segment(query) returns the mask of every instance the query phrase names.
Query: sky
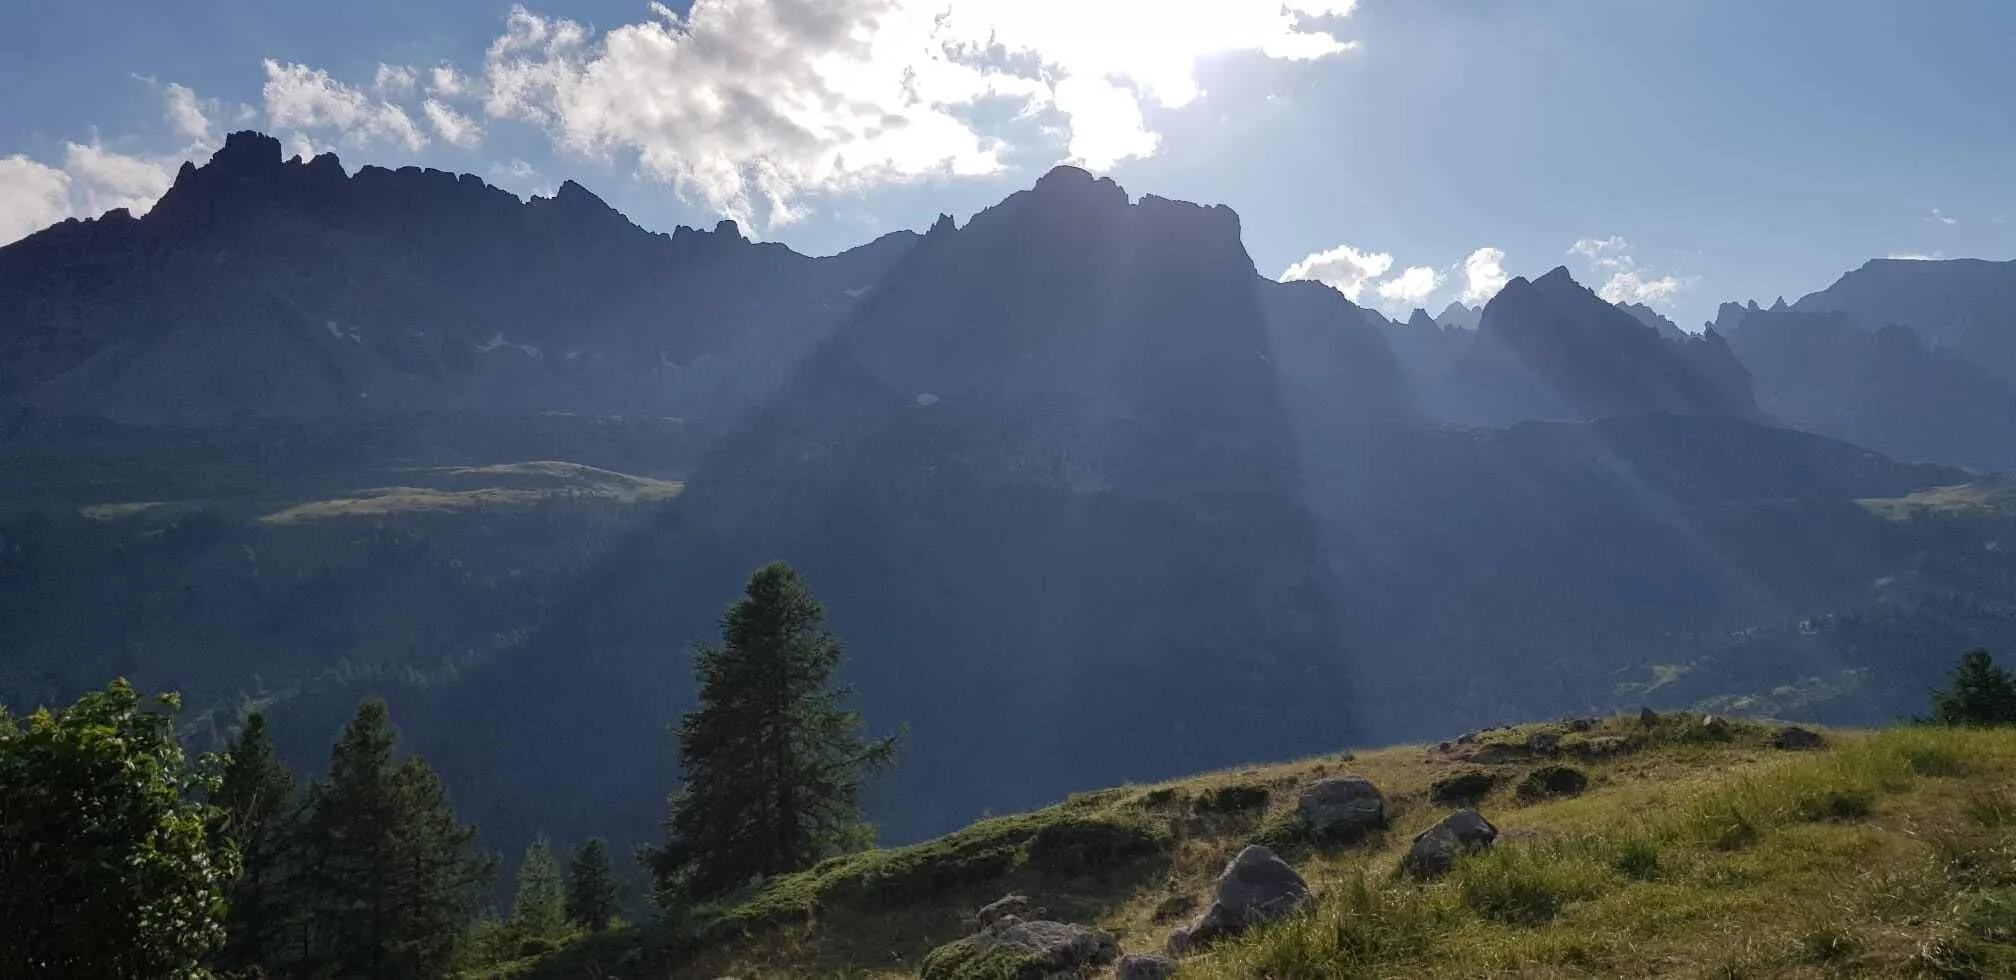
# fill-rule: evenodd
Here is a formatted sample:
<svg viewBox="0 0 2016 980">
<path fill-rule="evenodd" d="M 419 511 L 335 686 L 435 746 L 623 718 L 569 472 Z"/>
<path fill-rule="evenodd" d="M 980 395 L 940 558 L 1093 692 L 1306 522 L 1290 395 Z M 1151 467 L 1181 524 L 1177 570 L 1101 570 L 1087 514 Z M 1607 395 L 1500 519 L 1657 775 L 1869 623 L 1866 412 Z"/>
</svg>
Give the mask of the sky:
<svg viewBox="0 0 2016 980">
<path fill-rule="evenodd" d="M 1609 299 L 1648 303 L 1693 330 L 1723 301 L 1803 296 L 1873 257 L 2016 256 L 2016 4 L 2005 0 L 1107 0 L 526 0 L 351 0 L 339 4 L 225 0 L 8 0 L 0 23 L 0 243 L 64 218 L 152 205 L 184 158 L 203 162 L 230 130 L 269 131 L 294 153 L 336 152 L 347 167 L 419 165 L 475 174 L 522 195 L 545 194 L 574 178 L 649 229 L 737 219 L 747 233 L 822 255 L 949 213 L 962 220 L 1065 162 L 1112 176 L 1133 193 L 1232 205 L 1262 274 L 1321 280 L 1387 313 L 1485 300 L 1508 278 L 1564 266 Z"/>
</svg>

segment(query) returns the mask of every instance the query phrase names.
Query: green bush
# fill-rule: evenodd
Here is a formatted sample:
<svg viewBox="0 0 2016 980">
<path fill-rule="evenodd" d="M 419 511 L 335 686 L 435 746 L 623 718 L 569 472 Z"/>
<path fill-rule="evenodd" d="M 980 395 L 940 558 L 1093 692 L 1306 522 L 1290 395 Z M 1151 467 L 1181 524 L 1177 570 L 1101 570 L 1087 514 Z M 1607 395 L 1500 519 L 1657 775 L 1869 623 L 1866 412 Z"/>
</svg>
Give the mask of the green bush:
<svg viewBox="0 0 2016 980">
<path fill-rule="evenodd" d="M 1473 803 L 1489 794 L 1495 786 L 1497 779 L 1493 774 L 1482 770 L 1471 769 L 1449 775 L 1436 780 L 1430 787 L 1430 797 L 1433 802 L 1445 805 L 1460 805 Z"/>
<path fill-rule="evenodd" d="M 1196 800 L 1193 807 L 1200 813 L 1233 813 L 1262 808 L 1270 801 L 1270 792 L 1266 787 L 1252 784 L 1233 784 L 1203 791 Z"/>
<path fill-rule="evenodd" d="M 1520 799 L 1530 801 L 1559 796 L 1578 795 L 1587 788 L 1588 778 L 1583 772 L 1573 767 L 1561 765 L 1550 765 L 1534 770 L 1520 783 L 1517 792 Z"/>
</svg>

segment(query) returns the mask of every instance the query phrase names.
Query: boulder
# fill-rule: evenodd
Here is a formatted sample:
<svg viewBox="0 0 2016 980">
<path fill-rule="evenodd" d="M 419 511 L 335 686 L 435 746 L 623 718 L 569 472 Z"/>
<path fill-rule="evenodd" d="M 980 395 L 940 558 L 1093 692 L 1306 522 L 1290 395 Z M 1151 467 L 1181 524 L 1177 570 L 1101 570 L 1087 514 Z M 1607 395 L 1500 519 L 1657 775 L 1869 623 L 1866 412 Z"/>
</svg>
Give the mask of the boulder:
<svg viewBox="0 0 2016 980">
<path fill-rule="evenodd" d="M 1027 896 L 1012 893 L 979 909 L 974 917 L 982 929 L 989 928 L 1005 917 L 1012 916 L 1018 919 L 1026 919 L 1038 911 Z"/>
<path fill-rule="evenodd" d="M 1431 784 L 1430 799 L 1435 803 L 1457 805 L 1469 803 L 1488 795 L 1496 783 L 1496 777 L 1490 773 L 1482 770 L 1468 769 L 1439 778 Z"/>
<path fill-rule="evenodd" d="M 1337 776 L 1318 780 L 1303 790 L 1298 801 L 1298 814 L 1302 822 L 1318 837 L 1333 840 L 1348 840 L 1385 824 L 1385 801 L 1383 795 L 1373 783 L 1361 777 Z"/>
<path fill-rule="evenodd" d="M 1063 980 L 1067 978 L 1089 978 L 1119 957 L 1119 945 L 1112 934 L 1085 926 L 1047 921 L 1013 921 L 1013 915 L 1003 915 L 990 929 L 934 950 L 924 959 L 921 971 L 922 980 Z"/>
<path fill-rule="evenodd" d="M 1119 960 L 1116 970 L 1116 980 L 1166 980 L 1174 975 L 1177 969 L 1177 962 L 1167 957 L 1150 954 L 1127 954 Z"/>
<path fill-rule="evenodd" d="M 1799 726 L 1787 726 L 1778 730 L 1772 737 L 1770 744 L 1775 748 L 1787 750 L 1811 750 L 1823 748 L 1825 744 L 1824 738 L 1818 733 Z"/>
<path fill-rule="evenodd" d="M 1211 903 L 1200 917 L 1188 927 L 1174 930 L 1170 938 L 1170 951 L 1178 954 L 1213 941 L 1289 915 L 1309 901 L 1310 895 L 1307 884 L 1295 870 L 1268 848 L 1261 845 L 1249 845 L 1235 857 L 1217 879 Z"/>
<path fill-rule="evenodd" d="M 1498 830 L 1475 809 L 1461 809 L 1450 814 L 1438 823 L 1416 836 L 1401 866 L 1419 877 L 1433 877 L 1446 874 L 1460 855 L 1488 849 L 1496 841 Z"/>
<path fill-rule="evenodd" d="M 1529 735 L 1527 742 L 1528 750 L 1538 754 L 1549 755 L 1558 753 L 1562 736 L 1558 733 L 1550 731 L 1539 731 Z"/>
<path fill-rule="evenodd" d="M 1648 707 L 1642 708 L 1639 717 L 1640 724 L 1646 727 L 1653 727 L 1659 722 L 1659 715 Z"/>
</svg>

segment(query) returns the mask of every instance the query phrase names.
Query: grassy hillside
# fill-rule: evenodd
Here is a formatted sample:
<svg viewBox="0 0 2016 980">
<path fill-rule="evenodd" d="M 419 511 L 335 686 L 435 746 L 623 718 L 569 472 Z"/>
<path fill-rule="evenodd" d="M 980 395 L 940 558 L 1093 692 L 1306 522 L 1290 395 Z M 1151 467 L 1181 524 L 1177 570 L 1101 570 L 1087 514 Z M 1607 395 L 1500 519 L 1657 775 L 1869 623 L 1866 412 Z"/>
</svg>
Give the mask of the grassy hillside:
<svg viewBox="0 0 2016 980">
<path fill-rule="evenodd" d="M 1050 917 L 1110 929 L 1127 951 L 1160 951 L 1170 929 L 1196 914 L 1221 866 L 1247 842 L 1269 842 L 1307 878 L 1318 900 L 1307 913 L 1186 959 L 1179 976 L 1201 978 L 1715 977 L 2016 977 L 2016 732 L 1904 729 L 1873 733 L 1831 732 L 1822 751 L 1774 749 L 1769 726 L 1668 715 L 1649 725 L 1634 717 L 1605 720 L 1582 732 L 1565 723 L 1486 732 L 1472 742 L 1337 755 L 1087 794 L 1040 812 L 986 820 L 936 842 L 845 857 L 671 922 L 618 931 L 500 971 L 522 977 L 912 977 L 928 950 L 973 932 L 971 910 L 1010 891 L 1029 895 Z M 1456 804 L 1434 787 L 1465 773 L 1487 787 L 1475 803 L 1503 832 L 1494 851 L 1463 861 L 1447 879 L 1423 884 L 1395 871 L 1409 840 Z M 1300 786 L 1342 772 L 1370 777 L 1388 796 L 1390 828 L 1353 846 L 1325 850 L 1300 839 L 1292 813 Z M 1527 780 L 1536 769 L 1562 764 L 1583 771 L 1589 783 L 1580 795 L 1546 795 Z M 1539 756 L 1522 748 L 1536 731 L 1560 736 L 1559 754 Z"/>
</svg>

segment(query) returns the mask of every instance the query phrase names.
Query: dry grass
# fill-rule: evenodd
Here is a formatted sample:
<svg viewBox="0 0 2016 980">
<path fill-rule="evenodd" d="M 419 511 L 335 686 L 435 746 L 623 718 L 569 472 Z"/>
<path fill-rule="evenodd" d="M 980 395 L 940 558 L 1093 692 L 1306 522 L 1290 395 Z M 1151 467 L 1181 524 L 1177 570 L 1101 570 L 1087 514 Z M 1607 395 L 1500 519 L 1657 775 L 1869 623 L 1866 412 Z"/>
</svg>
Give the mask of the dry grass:
<svg viewBox="0 0 2016 980">
<path fill-rule="evenodd" d="M 1767 728 L 1737 724 L 1723 734 L 1675 717 L 1647 729 L 1633 718 L 1608 720 L 1584 733 L 1546 725 L 1488 733 L 1476 745 L 1397 748 L 1220 772 L 1162 784 L 1118 788 L 992 825 L 1023 833 L 1057 821 L 1116 820 L 1168 832 L 1164 849 L 1120 866 L 1080 875 L 1045 873 L 1016 858 L 1003 872 L 971 875 L 945 888 L 871 902 L 811 897 L 839 868 L 931 865 L 990 825 L 938 842 L 847 859 L 850 863 L 776 882 L 737 909 L 783 904 L 806 910 L 783 925 L 742 924 L 695 941 L 690 927 L 627 932 L 551 957 L 528 976 L 909 978 L 928 949 L 969 932 L 971 908 L 1009 891 L 1022 891 L 1060 917 L 1112 930 L 1127 950 L 1159 950 L 1172 926 L 1193 913 L 1219 869 L 1241 846 L 1287 826 L 1299 787 L 1321 776 L 1350 773 L 1372 778 L 1389 797 L 1391 827 L 1351 847 L 1328 851 L 1289 842 L 1286 851 L 1319 898 L 1306 914 L 1185 961 L 1183 978 L 1230 978 L 1715 977 L 2016 977 L 2016 732 L 1909 729 L 1872 734 L 1834 733 L 1825 752 L 1786 752 L 1769 748 Z M 1443 882 L 1420 883 L 1395 872 L 1408 839 L 1448 810 L 1428 800 L 1435 779 L 1479 767 L 1502 776 L 1478 805 L 1505 832 L 1494 852 L 1465 861 Z M 1589 789 L 1579 796 L 1523 803 L 1515 792 L 1519 777 L 1541 765 L 1566 761 L 1588 773 Z M 1580 757 L 1480 763 L 1470 757 L 1486 744 L 1517 745 L 1542 727 L 1554 729 Z"/>
<path fill-rule="evenodd" d="M 598 499 L 627 504 L 641 504 L 671 499 L 683 491 L 683 484 L 625 474 L 572 463 L 544 461 L 468 468 L 434 468 L 410 471 L 411 477 L 437 486 L 395 486 L 358 490 L 341 497 L 294 504 L 259 518 L 259 523 L 271 525 L 296 524 L 346 518 L 369 518 L 420 512 L 445 512 L 529 506 L 550 499 Z"/>
</svg>

